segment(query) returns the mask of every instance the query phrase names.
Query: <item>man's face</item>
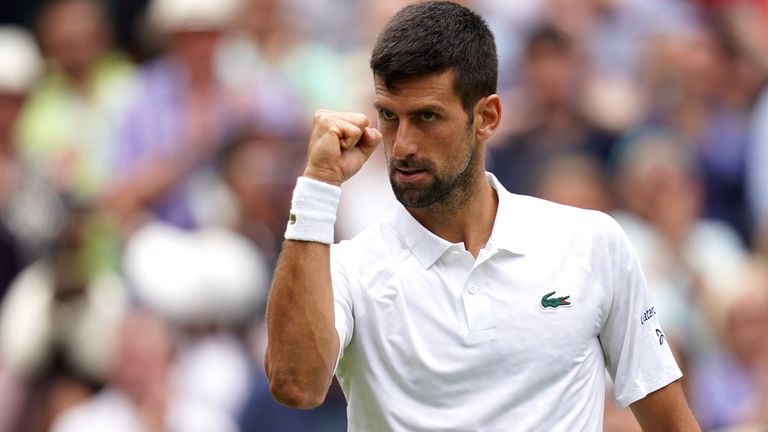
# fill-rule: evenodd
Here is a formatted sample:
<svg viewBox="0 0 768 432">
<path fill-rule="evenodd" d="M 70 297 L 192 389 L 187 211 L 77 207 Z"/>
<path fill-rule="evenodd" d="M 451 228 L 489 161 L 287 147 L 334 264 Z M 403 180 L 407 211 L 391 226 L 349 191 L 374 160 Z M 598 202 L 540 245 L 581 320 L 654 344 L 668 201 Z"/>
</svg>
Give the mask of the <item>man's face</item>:
<svg viewBox="0 0 768 432">
<path fill-rule="evenodd" d="M 398 84 L 394 89 L 387 89 L 382 79 L 375 77 L 376 95 L 374 105 L 378 113 L 378 127 L 383 136 L 390 180 L 396 198 L 406 207 L 423 208 L 456 196 L 466 189 L 472 180 L 480 160 L 475 142 L 475 129 L 453 88 L 454 76 L 452 71 L 411 79 Z"/>
</svg>

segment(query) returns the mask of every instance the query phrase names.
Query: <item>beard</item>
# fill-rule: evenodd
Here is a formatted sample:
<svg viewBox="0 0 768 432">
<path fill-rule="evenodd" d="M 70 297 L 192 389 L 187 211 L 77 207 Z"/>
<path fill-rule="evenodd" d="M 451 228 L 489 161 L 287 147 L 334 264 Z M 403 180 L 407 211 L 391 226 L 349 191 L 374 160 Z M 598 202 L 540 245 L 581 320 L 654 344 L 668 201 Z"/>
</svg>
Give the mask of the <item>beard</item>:
<svg viewBox="0 0 768 432">
<path fill-rule="evenodd" d="M 467 161 L 455 167 L 450 167 L 450 172 L 444 173 L 439 173 L 436 164 L 429 160 L 420 160 L 410 156 L 400 160 L 390 157 L 388 163 L 390 183 L 396 199 L 404 206 L 410 208 L 425 208 L 438 203 L 459 202 L 463 201 L 464 194 L 470 189 L 471 184 L 475 181 L 474 174 L 475 167 L 478 156 L 478 146 L 470 145 L 469 153 L 459 160 Z M 417 170 L 427 172 L 432 180 L 421 184 L 411 183 L 399 183 L 394 176 L 397 169 Z"/>
</svg>

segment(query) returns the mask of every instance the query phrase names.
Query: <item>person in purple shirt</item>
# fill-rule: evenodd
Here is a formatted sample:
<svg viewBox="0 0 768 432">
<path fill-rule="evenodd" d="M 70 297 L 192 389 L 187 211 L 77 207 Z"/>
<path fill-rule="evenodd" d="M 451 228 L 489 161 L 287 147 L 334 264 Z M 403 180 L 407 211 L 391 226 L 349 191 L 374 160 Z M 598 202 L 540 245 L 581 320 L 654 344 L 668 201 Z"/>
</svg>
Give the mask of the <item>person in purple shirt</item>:
<svg viewBox="0 0 768 432">
<path fill-rule="evenodd" d="M 124 222 L 148 209 L 163 221 L 185 228 L 194 228 L 200 220 L 195 211 L 195 198 L 202 199 L 199 190 L 210 184 L 206 175 L 220 146 L 243 127 L 267 129 L 279 137 L 295 133 L 295 122 L 291 112 L 299 110 L 292 93 L 277 80 L 255 88 L 227 88 L 216 76 L 213 61 L 219 39 L 228 27 L 234 8 L 233 2 L 216 3 L 216 8 L 204 2 L 181 2 L 174 0 L 154 0 L 149 9 L 150 19 L 167 39 L 168 53 L 143 67 L 140 73 L 135 91 L 136 97 L 122 122 L 115 157 L 115 180 L 106 201 Z M 222 12 L 228 3 L 233 3 L 229 13 Z"/>
</svg>

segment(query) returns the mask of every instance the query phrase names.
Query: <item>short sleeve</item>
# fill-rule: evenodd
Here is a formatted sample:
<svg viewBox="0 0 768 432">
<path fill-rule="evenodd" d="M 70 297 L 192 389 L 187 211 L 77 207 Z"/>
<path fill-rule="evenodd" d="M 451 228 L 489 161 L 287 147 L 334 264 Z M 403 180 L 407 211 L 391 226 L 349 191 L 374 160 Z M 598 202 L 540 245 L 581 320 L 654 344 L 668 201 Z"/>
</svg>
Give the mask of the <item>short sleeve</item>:
<svg viewBox="0 0 768 432">
<path fill-rule="evenodd" d="M 598 266 L 604 273 L 602 277 L 607 291 L 604 321 L 599 336 L 609 374 L 614 382 L 614 392 L 618 405 L 623 408 L 680 378 L 682 374 L 673 356 L 664 332 L 660 325 L 638 258 L 629 240 L 616 221 L 605 215 L 601 229 L 603 246 L 598 253 Z"/>
<path fill-rule="evenodd" d="M 340 245 L 336 244 L 331 246 L 331 272 L 334 300 L 334 308 L 335 326 L 337 334 L 339 338 L 339 351 L 336 362 L 337 369 L 345 349 L 349 344 L 351 340 L 354 328 L 353 306 L 350 285 L 343 263 L 344 251 Z"/>
</svg>

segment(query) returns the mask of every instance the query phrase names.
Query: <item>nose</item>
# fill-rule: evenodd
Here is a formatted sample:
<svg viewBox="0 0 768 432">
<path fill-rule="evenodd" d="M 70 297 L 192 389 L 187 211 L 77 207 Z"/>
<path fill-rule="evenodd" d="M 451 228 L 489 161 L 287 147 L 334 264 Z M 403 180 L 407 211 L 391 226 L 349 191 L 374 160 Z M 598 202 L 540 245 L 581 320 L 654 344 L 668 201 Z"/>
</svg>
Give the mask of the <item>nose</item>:
<svg viewBox="0 0 768 432">
<path fill-rule="evenodd" d="M 412 156 L 416 154 L 417 150 L 416 141 L 416 132 L 413 127 L 409 125 L 407 121 L 401 120 L 398 123 L 392 150 L 393 157 L 400 159 L 404 159 L 408 156 Z"/>
</svg>

